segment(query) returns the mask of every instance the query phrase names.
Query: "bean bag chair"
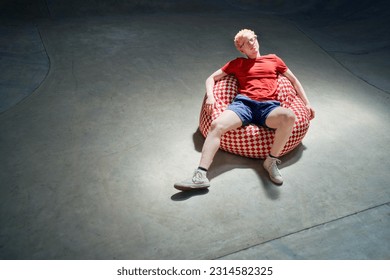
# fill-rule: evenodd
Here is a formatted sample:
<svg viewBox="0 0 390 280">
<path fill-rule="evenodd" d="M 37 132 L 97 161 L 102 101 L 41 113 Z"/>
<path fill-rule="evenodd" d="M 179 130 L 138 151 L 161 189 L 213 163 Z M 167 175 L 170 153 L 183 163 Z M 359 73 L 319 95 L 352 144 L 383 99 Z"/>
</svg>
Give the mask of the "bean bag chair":
<svg viewBox="0 0 390 280">
<path fill-rule="evenodd" d="M 225 133 L 221 138 L 220 149 L 235 154 L 251 158 L 260 158 L 265 159 L 269 153 L 274 139 L 274 130 L 254 125 L 249 125 Z M 307 132 L 310 124 L 310 115 L 303 102 L 299 97 L 291 83 L 286 77 L 279 75 L 277 82 L 277 91 L 278 95 L 277 100 L 281 102 L 281 107 L 289 108 L 295 113 L 296 119 L 291 136 L 285 146 L 280 155 L 281 156 L 291 151 L 298 146 Z M 215 83 L 214 90 L 214 94 L 216 101 L 215 107 L 212 116 L 206 115 L 205 107 L 206 95 L 203 101 L 200 115 L 199 128 L 204 137 L 206 137 L 210 128 L 212 121 L 216 119 L 227 107 L 238 93 L 238 84 L 237 80 L 234 76 L 228 75 Z"/>
</svg>

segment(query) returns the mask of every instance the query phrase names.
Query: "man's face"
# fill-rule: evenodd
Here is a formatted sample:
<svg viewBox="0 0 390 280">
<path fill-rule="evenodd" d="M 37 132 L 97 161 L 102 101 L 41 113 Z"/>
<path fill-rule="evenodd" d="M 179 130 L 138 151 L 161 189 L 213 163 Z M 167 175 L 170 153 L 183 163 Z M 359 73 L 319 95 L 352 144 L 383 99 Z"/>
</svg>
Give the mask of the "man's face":
<svg viewBox="0 0 390 280">
<path fill-rule="evenodd" d="M 245 54 L 249 57 L 251 58 L 256 57 L 259 52 L 259 44 L 257 38 L 257 36 L 255 35 L 250 34 L 250 35 L 245 36 L 243 42 L 242 42 L 240 47 L 240 51 Z"/>
</svg>

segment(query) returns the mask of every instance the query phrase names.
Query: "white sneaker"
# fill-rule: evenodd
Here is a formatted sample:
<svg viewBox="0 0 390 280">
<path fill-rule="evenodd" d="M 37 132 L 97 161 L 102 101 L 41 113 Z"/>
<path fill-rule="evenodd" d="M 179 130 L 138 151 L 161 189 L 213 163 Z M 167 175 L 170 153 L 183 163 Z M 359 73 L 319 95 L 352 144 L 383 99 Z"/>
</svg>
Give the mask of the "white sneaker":
<svg viewBox="0 0 390 280">
<path fill-rule="evenodd" d="M 203 189 L 210 187 L 210 183 L 207 177 L 206 176 L 206 171 L 201 170 L 197 168 L 194 172 L 193 177 L 187 180 L 182 181 L 174 184 L 174 187 L 179 190 L 186 191 L 190 190 Z"/>
<path fill-rule="evenodd" d="M 268 156 L 265 161 L 264 160 L 263 166 L 268 172 L 271 180 L 275 183 L 280 185 L 283 184 L 283 179 L 279 170 L 277 166 L 277 164 L 280 164 L 281 162 L 279 159 Z"/>
</svg>

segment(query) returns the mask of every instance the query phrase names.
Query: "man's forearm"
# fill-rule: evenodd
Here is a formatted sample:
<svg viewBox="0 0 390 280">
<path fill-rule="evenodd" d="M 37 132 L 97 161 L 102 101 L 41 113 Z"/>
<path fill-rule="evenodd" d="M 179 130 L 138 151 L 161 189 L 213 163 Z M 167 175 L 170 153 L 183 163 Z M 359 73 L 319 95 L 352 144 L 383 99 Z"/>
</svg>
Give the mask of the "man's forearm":
<svg viewBox="0 0 390 280">
<path fill-rule="evenodd" d="M 305 104 L 305 105 L 309 105 L 310 103 L 306 95 L 305 91 L 302 86 L 300 82 L 297 80 L 295 80 L 295 83 L 293 85 L 297 92 L 298 96 L 302 99 Z"/>
<path fill-rule="evenodd" d="M 213 91 L 215 83 L 214 79 L 211 75 L 210 77 L 206 79 L 206 84 L 205 82 L 207 96 L 209 97 L 213 97 L 214 95 L 213 96 Z"/>
</svg>

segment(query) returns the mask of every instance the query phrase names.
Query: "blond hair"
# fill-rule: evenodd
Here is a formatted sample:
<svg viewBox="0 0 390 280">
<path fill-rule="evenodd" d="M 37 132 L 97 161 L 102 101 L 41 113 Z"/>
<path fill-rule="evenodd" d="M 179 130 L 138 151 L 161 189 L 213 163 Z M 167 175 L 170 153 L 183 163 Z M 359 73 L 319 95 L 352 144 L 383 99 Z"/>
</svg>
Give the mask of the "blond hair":
<svg viewBox="0 0 390 280">
<path fill-rule="evenodd" d="M 234 39 L 234 43 L 237 49 L 237 50 L 241 51 L 240 49 L 243 44 L 244 44 L 246 39 L 251 37 L 255 36 L 255 35 L 254 31 L 247 29 L 242 29 L 236 34 Z"/>
</svg>

